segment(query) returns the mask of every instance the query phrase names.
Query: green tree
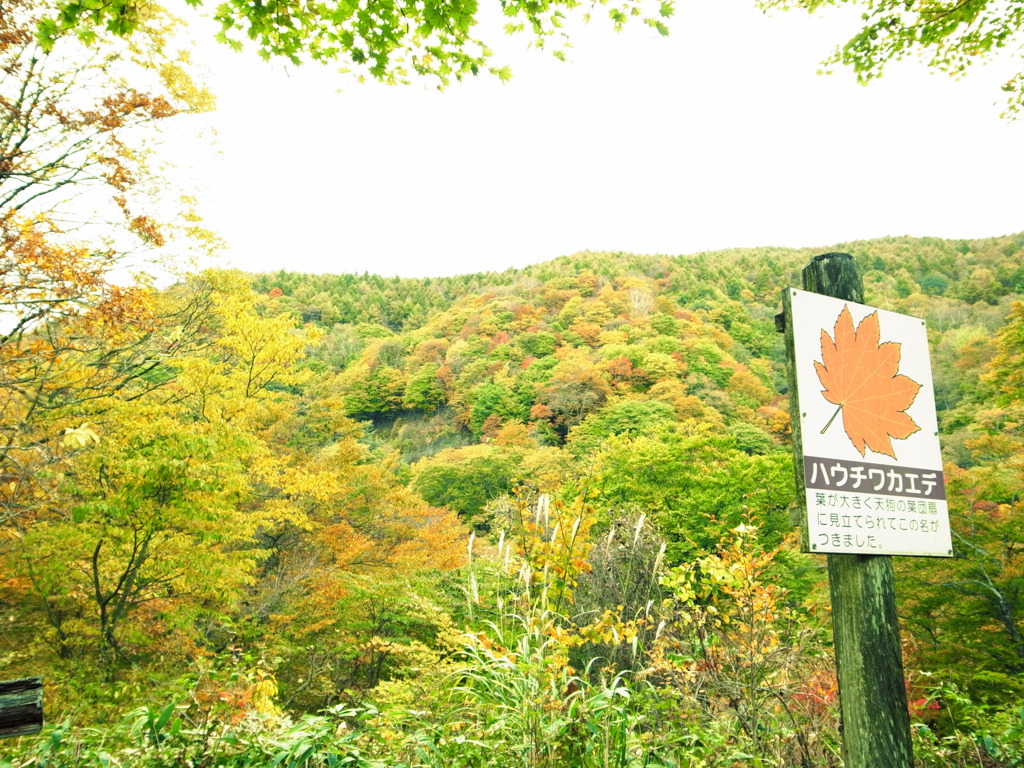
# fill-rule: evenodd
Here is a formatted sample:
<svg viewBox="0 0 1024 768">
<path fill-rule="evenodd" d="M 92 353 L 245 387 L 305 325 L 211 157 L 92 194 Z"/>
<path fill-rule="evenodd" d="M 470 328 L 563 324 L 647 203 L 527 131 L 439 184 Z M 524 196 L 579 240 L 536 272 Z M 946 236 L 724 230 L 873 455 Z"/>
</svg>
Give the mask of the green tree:
<svg viewBox="0 0 1024 768">
<path fill-rule="evenodd" d="M 513 452 L 488 445 L 476 445 L 445 451 L 419 462 L 414 466 L 412 487 L 429 503 L 438 506 L 446 506 L 468 520 L 486 526 L 487 521 L 483 517 L 484 507 L 491 501 L 509 492 L 522 457 Z"/>
<path fill-rule="evenodd" d="M 223 0 L 212 13 L 221 27 L 218 39 L 236 49 L 252 43 L 263 58 L 283 57 L 297 64 L 306 61 L 343 61 L 360 75 L 391 83 L 406 83 L 414 76 L 430 78 L 442 85 L 487 71 L 505 80 L 510 76 L 508 69 L 491 63 L 492 51 L 476 32 L 481 9 L 477 0 L 438 1 L 401 0 L 393 3 L 332 3 L 317 1 L 295 5 L 254 3 L 243 0 Z M 149 7 L 125 0 L 97 4 L 91 0 L 66 0 L 58 4 L 56 14 L 40 24 L 39 36 L 49 46 L 66 31 L 76 29 L 79 36 L 89 40 L 100 27 L 121 35 L 136 31 Z M 507 20 L 505 32 L 531 34 L 539 47 L 553 39 L 565 39 L 563 25 L 567 14 L 580 6 L 573 0 L 538 3 L 528 0 L 502 0 L 501 11 Z M 662 34 L 669 34 L 665 20 L 673 14 L 673 0 L 598 0 L 617 30 L 631 17 L 639 17 Z"/>
<path fill-rule="evenodd" d="M 949 284 L 949 280 L 945 275 L 935 272 L 931 272 L 923 277 L 920 282 L 921 289 L 926 294 L 932 296 L 940 296 L 944 294 Z"/>
<path fill-rule="evenodd" d="M 1024 27 L 1024 6 L 1017 2 L 1003 3 L 992 0 L 943 0 L 915 3 L 904 0 L 757 0 L 760 8 L 802 8 L 812 12 L 824 7 L 854 4 L 866 7 L 863 16 L 864 26 L 850 39 L 836 49 L 826 63 L 851 66 L 860 82 L 866 83 L 881 76 L 889 63 L 913 56 L 923 58 L 929 66 L 955 76 L 964 74 L 972 64 L 986 61 L 1002 50 L 1020 51 Z M 1000 86 L 1008 94 L 1007 113 L 1016 116 L 1024 105 L 1024 69 Z"/>
<path fill-rule="evenodd" d="M 568 443 L 571 451 L 578 455 L 586 455 L 598 449 L 603 441 L 613 435 L 635 436 L 672 422 L 675 417 L 674 409 L 668 404 L 652 400 L 626 400 L 607 405 L 599 411 L 588 416 L 579 424 L 570 430 Z"/>
<path fill-rule="evenodd" d="M 353 365 L 342 374 L 339 379 L 345 400 L 345 409 L 348 414 L 361 419 L 372 419 L 375 415 L 401 409 L 407 384 L 404 374 L 401 369 L 385 365 L 375 365 L 367 363 L 365 357 Z"/>
<path fill-rule="evenodd" d="M 443 383 L 439 380 L 437 375 L 440 367 L 437 363 L 429 362 L 421 366 L 416 372 L 408 377 L 402 403 L 404 408 L 411 410 L 433 411 L 445 403 L 445 394 Z"/>
<path fill-rule="evenodd" d="M 709 424 L 690 421 L 633 437 L 623 435 L 610 438 L 594 461 L 593 481 L 594 505 L 608 510 L 633 503 L 650 512 L 668 542 L 667 563 L 679 563 L 694 553 L 713 549 L 723 534 L 733 527 L 757 519 L 764 546 L 775 546 L 789 527 L 786 511 L 794 496 L 791 458 L 785 451 L 752 456 L 737 448 L 734 438 Z"/>
<path fill-rule="evenodd" d="M 510 390 L 497 381 L 492 380 L 479 385 L 472 394 L 473 400 L 470 415 L 470 427 L 475 435 L 481 435 L 484 424 L 489 418 L 496 417 L 500 423 L 508 419 L 525 420 L 528 415 L 527 410 L 518 403 Z"/>
</svg>

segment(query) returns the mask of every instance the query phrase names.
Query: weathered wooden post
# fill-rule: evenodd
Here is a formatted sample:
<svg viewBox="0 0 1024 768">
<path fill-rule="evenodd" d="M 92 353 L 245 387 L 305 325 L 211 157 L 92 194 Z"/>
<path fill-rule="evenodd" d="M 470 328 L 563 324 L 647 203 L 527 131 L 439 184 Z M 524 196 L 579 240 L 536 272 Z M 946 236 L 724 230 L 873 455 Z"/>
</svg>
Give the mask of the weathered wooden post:
<svg viewBox="0 0 1024 768">
<path fill-rule="evenodd" d="M 827 554 L 835 651 L 840 690 L 844 761 L 846 768 L 911 768 L 913 759 L 896 603 L 892 562 L 888 555 L 832 553 Z M 863 304 L 863 285 L 852 256 L 843 253 L 827 253 L 813 259 L 802 271 L 804 291 Z M 785 312 L 778 323 L 786 334 L 796 477 L 801 507 L 806 507 L 807 479 L 803 449 L 803 426 L 807 413 L 799 406 L 791 302 L 793 291 L 784 292 Z M 816 533 L 815 540 L 839 546 L 833 535 L 849 540 L 865 532 L 859 528 L 863 517 L 845 510 L 846 528 L 835 534 Z M 821 463 L 822 471 L 837 467 L 844 484 L 853 468 L 846 463 Z M 807 525 L 802 523 L 803 545 L 809 551 L 820 548 L 808 538 Z M 817 512 L 827 518 L 839 515 L 839 509 L 825 509 Z M 849 522 L 852 516 L 859 527 Z"/>
<path fill-rule="evenodd" d="M 6 681 L 0 681 L 0 738 L 30 735 L 40 732 L 43 724 L 43 694 L 42 679 L 37 677 Z"/>
</svg>

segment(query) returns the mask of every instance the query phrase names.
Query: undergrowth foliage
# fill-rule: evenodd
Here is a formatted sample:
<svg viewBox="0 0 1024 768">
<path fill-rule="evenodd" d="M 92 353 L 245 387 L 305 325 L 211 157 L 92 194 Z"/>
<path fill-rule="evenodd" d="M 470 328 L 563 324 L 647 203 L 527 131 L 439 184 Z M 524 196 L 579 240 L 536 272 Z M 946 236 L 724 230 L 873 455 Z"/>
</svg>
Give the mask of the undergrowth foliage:
<svg viewBox="0 0 1024 768">
<path fill-rule="evenodd" d="M 813 609 L 788 602 L 788 590 L 772 579 L 771 568 L 782 547 L 760 552 L 756 544 L 757 527 L 742 524 L 720 543 L 719 551 L 667 571 L 661 582 L 673 595 L 666 601 L 669 627 L 655 647 L 654 668 L 679 695 L 679 704 L 706 722 L 730 726 L 732 747 L 742 754 L 750 754 L 773 765 L 827 766 L 840 764 L 836 718 L 838 704 L 837 685 L 821 622 L 815 619 Z"/>
<path fill-rule="evenodd" d="M 722 539 L 716 551 L 671 568 L 664 565 L 664 546 L 643 514 L 603 524 L 583 498 L 567 505 L 542 496 L 515 499 L 514 526 L 489 543 L 470 536 L 463 591 L 465 632 L 449 632 L 423 651 L 417 673 L 383 680 L 366 696 L 348 691 L 348 701 L 313 715 L 290 716 L 280 704 L 274 661 L 239 653 L 229 665 L 207 664 L 167 702 L 142 705 L 103 727 L 81 727 L 64 720 L 0 761 L 0 768 L 115 766 L 167 767 L 346 766 L 353 768 L 638 768 L 764 766 L 840 766 L 838 694 L 825 623 L 817 618 L 818 606 L 787 588 L 791 567 L 781 555 L 789 544 L 766 550 L 759 545 L 757 526 L 741 524 Z M 955 686 L 920 678 L 913 681 L 915 746 L 918 766 L 1021 766 L 1024 717 L 1019 709 L 980 706 Z M 615 589 L 624 601 L 599 611 L 581 604 L 581 598 Z"/>
</svg>

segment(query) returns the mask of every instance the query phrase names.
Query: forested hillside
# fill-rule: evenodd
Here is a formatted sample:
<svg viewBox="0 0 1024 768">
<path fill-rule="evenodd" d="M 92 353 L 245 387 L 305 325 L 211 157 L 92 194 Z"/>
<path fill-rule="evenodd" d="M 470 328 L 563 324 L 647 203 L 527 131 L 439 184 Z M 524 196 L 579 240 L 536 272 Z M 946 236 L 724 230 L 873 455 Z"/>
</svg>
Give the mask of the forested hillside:
<svg viewBox="0 0 1024 768">
<path fill-rule="evenodd" d="M 0 765 L 91 765 L 624 766 L 841 765 L 837 699 L 822 558 L 797 552 L 789 518 L 794 492 L 783 343 L 773 324 L 781 294 L 812 256 L 832 249 L 853 254 L 863 274 L 868 303 L 927 320 L 957 556 L 950 560 L 899 558 L 897 587 L 917 758 L 920 765 L 1019 765 L 1024 758 L 1024 629 L 1018 605 L 1024 537 L 1024 235 L 969 241 L 892 238 L 805 250 L 755 249 L 676 256 L 582 253 L 519 270 L 437 279 L 212 271 L 184 276 L 168 289 L 121 289 L 107 282 L 98 257 L 37 241 L 5 262 L 0 287 L 4 317 L 18 318 L 0 346 L 0 657 L 5 677 L 43 675 L 50 731 L 0 743 Z"/>
</svg>

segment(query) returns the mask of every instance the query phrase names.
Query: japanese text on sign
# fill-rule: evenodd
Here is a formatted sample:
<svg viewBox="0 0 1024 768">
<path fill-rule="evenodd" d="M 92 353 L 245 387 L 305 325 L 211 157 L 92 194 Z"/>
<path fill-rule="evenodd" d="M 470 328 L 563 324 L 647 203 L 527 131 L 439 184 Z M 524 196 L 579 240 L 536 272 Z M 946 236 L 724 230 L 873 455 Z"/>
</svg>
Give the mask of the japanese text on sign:
<svg viewBox="0 0 1024 768">
<path fill-rule="evenodd" d="M 824 458 L 804 455 L 805 486 L 809 489 L 830 489 L 868 492 L 935 499 L 946 499 L 943 475 L 941 471 L 900 466 L 890 466 L 832 458 Z"/>
</svg>

